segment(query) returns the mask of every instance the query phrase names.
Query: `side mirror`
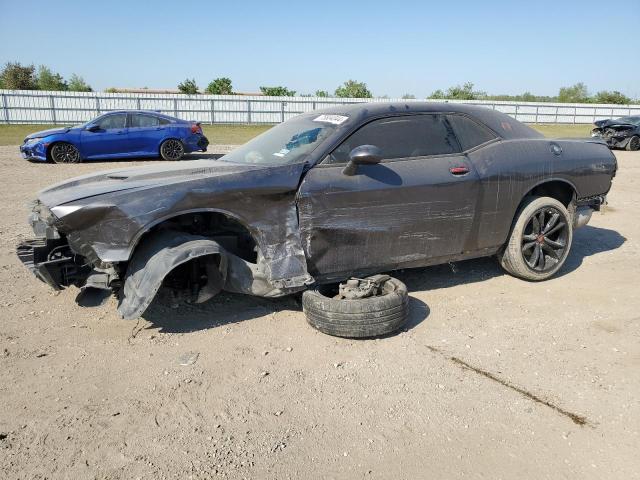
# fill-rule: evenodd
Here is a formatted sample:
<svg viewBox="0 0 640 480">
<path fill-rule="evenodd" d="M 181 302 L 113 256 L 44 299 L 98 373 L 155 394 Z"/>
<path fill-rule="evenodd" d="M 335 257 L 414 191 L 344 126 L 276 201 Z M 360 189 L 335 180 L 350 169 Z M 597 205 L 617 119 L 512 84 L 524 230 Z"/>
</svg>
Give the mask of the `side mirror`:
<svg viewBox="0 0 640 480">
<path fill-rule="evenodd" d="M 100 130 L 100 126 L 96 124 L 93 124 L 86 127 L 86 130 L 93 132 Z"/>
<path fill-rule="evenodd" d="M 379 163 L 382 159 L 382 152 L 376 145 L 361 145 L 352 150 L 349 155 L 349 161 L 342 173 L 349 176 L 355 175 L 358 165 L 373 164 Z"/>
</svg>

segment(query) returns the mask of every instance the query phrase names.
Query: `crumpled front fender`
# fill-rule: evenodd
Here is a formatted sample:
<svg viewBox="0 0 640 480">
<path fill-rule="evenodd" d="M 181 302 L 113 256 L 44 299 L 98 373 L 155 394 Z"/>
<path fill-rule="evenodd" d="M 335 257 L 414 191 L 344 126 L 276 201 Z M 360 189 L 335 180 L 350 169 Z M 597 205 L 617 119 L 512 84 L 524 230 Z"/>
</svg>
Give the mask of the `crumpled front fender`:
<svg viewBox="0 0 640 480">
<path fill-rule="evenodd" d="M 219 266 L 213 266 L 217 270 L 214 280 L 216 284 L 210 285 L 208 291 L 200 301 L 206 300 L 212 297 L 223 288 L 226 278 L 226 251 L 216 242 L 207 238 L 174 231 L 164 231 L 156 234 L 137 248 L 128 268 L 118 306 L 118 310 L 124 319 L 132 319 L 141 316 L 154 298 L 164 279 L 171 271 L 180 265 L 198 257 L 217 255 L 221 256 Z"/>
</svg>

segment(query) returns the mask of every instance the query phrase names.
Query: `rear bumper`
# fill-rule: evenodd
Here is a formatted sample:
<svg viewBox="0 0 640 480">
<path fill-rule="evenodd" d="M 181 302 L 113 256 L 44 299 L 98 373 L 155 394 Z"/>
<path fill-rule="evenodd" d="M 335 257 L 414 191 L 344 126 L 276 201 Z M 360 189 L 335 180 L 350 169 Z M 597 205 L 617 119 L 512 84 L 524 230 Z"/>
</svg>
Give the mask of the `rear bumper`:
<svg viewBox="0 0 640 480">
<path fill-rule="evenodd" d="M 193 134 L 188 137 L 185 142 L 185 149 L 186 153 L 190 153 L 196 151 L 200 151 L 205 152 L 209 144 L 208 139 L 204 135 L 198 134 Z"/>
</svg>

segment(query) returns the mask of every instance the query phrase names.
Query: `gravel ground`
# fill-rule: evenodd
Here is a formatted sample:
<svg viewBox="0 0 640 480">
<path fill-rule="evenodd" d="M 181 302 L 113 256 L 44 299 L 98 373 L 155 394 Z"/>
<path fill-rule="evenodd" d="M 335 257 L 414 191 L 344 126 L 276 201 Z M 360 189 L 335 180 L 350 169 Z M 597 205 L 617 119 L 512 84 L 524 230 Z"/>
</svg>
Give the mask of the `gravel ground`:
<svg viewBox="0 0 640 480">
<path fill-rule="evenodd" d="M 102 169 L 149 162 L 118 162 L 71 165 L 31 164 L 20 159 L 16 147 L 0 147 L 0 167 L 4 178 L 0 224 L 0 478 L 354 478 L 553 478 L 632 479 L 640 476 L 640 342 L 639 253 L 640 152 L 618 152 L 620 166 L 605 214 L 595 214 L 590 225 L 576 232 L 571 256 L 556 279 L 533 285 L 505 275 L 491 258 L 397 273 L 410 289 L 412 315 L 407 330 L 389 338 L 361 341 L 342 340 L 323 335 L 307 325 L 295 299 L 268 300 L 224 293 L 204 305 L 176 308 L 158 301 L 139 322 L 119 319 L 112 299 L 102 307 L 83 309 L 75 304 L 76 288 L 56 293 L 32 277 L 15 256 L 15 243 L 30 236 L 26 204 L 45 185 L 73 176 Z"/>
</svg>

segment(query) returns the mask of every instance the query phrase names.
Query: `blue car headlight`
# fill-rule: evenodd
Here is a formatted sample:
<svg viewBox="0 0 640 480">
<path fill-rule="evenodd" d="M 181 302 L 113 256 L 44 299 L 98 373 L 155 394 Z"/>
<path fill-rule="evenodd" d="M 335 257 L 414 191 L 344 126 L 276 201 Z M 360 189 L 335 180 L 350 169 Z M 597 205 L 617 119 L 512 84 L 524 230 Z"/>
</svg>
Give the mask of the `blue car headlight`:
<svg viewBox="0 0 640 480">
<path fill-rule="evenodd" d="M 43 139 L 41 138 L 30 138 L 25 141 L 25 145 L 30 145 L 28 146 L 34 145 Z"/>
</svg>

